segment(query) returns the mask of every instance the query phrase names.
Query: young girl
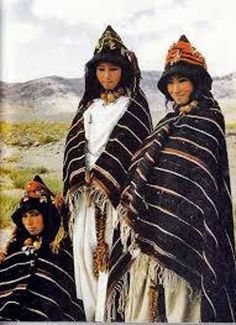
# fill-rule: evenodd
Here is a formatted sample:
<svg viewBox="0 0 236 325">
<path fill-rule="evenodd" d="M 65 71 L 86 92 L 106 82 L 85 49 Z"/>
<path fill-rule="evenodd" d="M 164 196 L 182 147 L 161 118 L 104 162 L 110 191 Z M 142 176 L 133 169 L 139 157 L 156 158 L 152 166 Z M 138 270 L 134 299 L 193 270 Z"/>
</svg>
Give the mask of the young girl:
<svg viewBox="0 0 236 325">
<path fill-rule="evenodd" d="M 235 289 L 236 281 L 232 210 L 224 119 L 219 106 L 210 92 L 212 80 L 207 70 L 204 58 L 189 42 L 183 35 L 178 42 L 171 46 L 167 55 L 165 69 L 158 84 L 160 90 L 173 105 L 173 112 L 168 114 L 158 124 L 152 134 L 148 136 L 134 158 L 129 172 L 127 186 L 122 196 L 120 212 L 123 216 L 121 223 L 130 227 L 129 242 L 124 237 L 124 248 L 121 255 L 114 244 L 112 253 L 120 259 L 112 263 L 108 287 L 107 314 L 109 319 L 117 320 L 185 322 L 234 322 L 236 310 Z"/>
<path fill-rule="evenodd" d="M 74 261 L 77 292 L 77 297 L 83 300 L 87 321 L 103 321 L 110 252 L 114 227 L 118 220 L 115 209 L 119 202 L 131 159 L 143 140 L 151 131 L 151 120 L 147 102 L 139 86 L 140 72 L 135 55 L 126 48 L 119 37 L 112 28 L 108 26 L 96 46 L 93 58 L 86 64 L 85 85 L 85 92 L 81 100 L 78 111 L 73 121 L 67 136 L 64 159 L 64 193 L 70 209 L 70 219 L 69 224 L 70 232 L 73 237 Z"/>
<path fill-rule="evenodd" d="M 5 251 L 1 256 L 0 273 L 0 320 L 23 321 L 75 321 L 84 320 L 84 314 L 82 302 L 77 300 L 76 297 L 71 246 L 68 240 L 62 240 L 61 216 L 59 211 L 55 204 L 53 195 L 37 175 L 33 180 L 28 183 L 26 189 L 26 194 L 21 201 L 20 206 L 12 215 L 12 219 L 16 226 L 16 230 Z"/>
</svg>

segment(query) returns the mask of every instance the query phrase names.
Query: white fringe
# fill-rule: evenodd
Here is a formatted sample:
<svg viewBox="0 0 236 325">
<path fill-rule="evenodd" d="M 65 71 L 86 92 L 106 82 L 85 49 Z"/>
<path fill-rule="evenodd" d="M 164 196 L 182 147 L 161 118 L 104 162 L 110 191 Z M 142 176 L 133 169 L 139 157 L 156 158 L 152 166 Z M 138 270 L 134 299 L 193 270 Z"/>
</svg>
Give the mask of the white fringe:
<svg viewBox="0 0 236 325">
<path fill-rule="evenodd" d="M 105 193 L 100 191 L 96 186 L 97 185 L 92 184 L 90 187 L 84 186 L 84 185 L 80 187 L 72 192 L 69 192 L 66 197 L 66 201 L 69 205 L 70 217 L 68 224 L 70 238 L 73 240 L 73 233 L 74 223 L 75 219 L 79 212 L 80 206 L 79 202 L 82 194 L 85 193 L 85 194 L 87 198 L 87 205 L 89 205 L 92 201 L 92 203 L 100 208 L 102 212 L 105 212 L 106 207 L 108 202 L 111 202 Z"/>
<path fill-rule="evenodd" d="M 125 218 L 127 214 L 127 209 L 123 207 L 124 206 L 120 203 L 117 207 L 116 209 L 117 213 L 117 216 L 118 214 L 119 218 L 117 218 L 117 224 L 114 226 L 118 227 L 117 226 L 119 222 L 119 221 L 125 219 Z"/>
<path fill-rule="evenodd" d="M 153 258 L 152 260 L 153 260 L 151 264 L 152 269 L 152 273 L 153 275 L 157 274 L 158 282 L 158 283 L 163 285 L 164 289 L 168 287 L 168 290 L 172 293 L 177 293 L 182 289 L 180 288 L 184 286 L 187 287 L 188 292 L 188 296 L 190 300 L 191 301 L 193 297 L 199 294 L 200 294 L 200 289 L 193 289 L 190 284 L 189 282 L 188 282 L 183 278 L 178 275 L 173 271 L 164 267 L 160 264 Z"/>
<path fill-rule="evenodd" d="M 129 250 L 134 260 L 134 264 L 131 266 L 135 268 L 135 274 L 137 271 L 137 280 L 139 275 L 142 271 L 144 263 L 148 263 L 148 255 L 141 252 L 136 240 L 137 236 L 131 226 L 127 222 L 127 209 L 120 204 L 117 209 L 118 214 L 119 216 L 118 220 L 120 221 L 121 233 L 121 241 L 123 246 L 123 250 L 125 251 Z M 171 288 L 171 292 L 178 292 L 183 285 L 187 286 L 189 293 L 189 298 L 191 301 L 193 294 L 197 294 L 187 281 L 183 278 L 179 276 L 173 271 L 161 265 L 155 258 L 151 258 L 151 260 L 149 263 L 151 269 L 150 271 L 152 282 L 156 283 L 158 279 L 158 283 L 163 285 L 163 287 L 167 287 Z M 131 238 L 131 244 L 128 248 L 128 239 Z"/>
<path fill-rule="evenodd" d="M 128 210 L 120 204 L 117 208 L 118 222 L 120 223 L 121 239 L 122 244 L 123 248 L 123 252 L 127 252 L 128 249 L 133 258 L 134 260 L 140 253 L 140 249 L 136 241 L 137 236 L 133 229 L 132 228 L 127 222 L 127 216 Z M 128 243 L 129 237 L 131 240 L 131 244 L 128 248 Z"/>
<path fill-rule="evenodd" d="M 138 294 L 140 289 L 141 286 L 142 288 L 142 283 L 138 283 L 141 281 L 146 278 L 149 274 L 150 270 L 147 274 L 147 269 L 148 265 L 150 268 L 150 262 L 152 259 L 146 254 L 140 252 L 142 251 L 140 251 L 138 256 L 135 259 L 131 267 L 130 272 L 135 280 L 135 283 L 133 280 L 133 288 L 129 288 L 136 294 Z M 151 280 L 152 278 L 153 282 L 156 277 L 154 271 L 151 275 Z"/>
<path fill-rule="evenodd" d="M 126 301 L 128 294 L 128 289 L 129 291 L 128 284 L 128 272 L 126 272 L 123 278 L 123 286 L 121 292 L 120 290 L 120 295 L 118 303 L 118 311 L 122 316 L 125 320 L 125 313 Z"/>
<path fill-rule="evenodd" d="M 123 318 L 124 320 L 125 318 L 125 311 L 126 301 L 128 294 L 128 290 L 129 290 L 128 286 L 128 282 L 129 272 L 126 272 L 117 284 L 116 287 L 110 297 L 107 299 L 106 304 L 105 320 L 108 322 L 115 321 L 117 312 L 119 312 Z M 117 307 L 115 303 L 117 294 L 119 294 L 118 306 Z"/>
<path fill-rule="evenodd" d="M 88 188 L 89 192 L 89 201 L 91 201 L 97 206 L 101 209 L 102 212 L 104 212 L 106 207 L 106 203 L 110 201 L 108 197 L 105 193 L 100 191 L 96 186 L 96 185 L 93 184 Z"/>
<path fill-rule="evenodd" d="M 73 241 L 73 232 L 75 219 L 78 214 L 80 206 L 79 205 L 80 198 L 81 194 L 83 191 L 83 187 L 81 187 L 71 193 L 69 191 L 66 197 L 66 201 L 68 204 L 69 209 L 70 213 L 70 217 L 68 223 L 68 229 L 69 235 L 72 241 Z"/>
</svg>

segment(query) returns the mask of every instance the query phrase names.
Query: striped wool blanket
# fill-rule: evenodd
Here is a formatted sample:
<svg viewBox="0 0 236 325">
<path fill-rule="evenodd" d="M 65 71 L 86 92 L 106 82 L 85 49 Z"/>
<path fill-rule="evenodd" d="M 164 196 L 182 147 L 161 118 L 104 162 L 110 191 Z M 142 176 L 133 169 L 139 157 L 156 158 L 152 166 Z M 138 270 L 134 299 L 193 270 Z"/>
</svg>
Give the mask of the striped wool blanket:
<svg viewBox="0 0 236 325">
<path fill-rule="evenodd" d="M 73 264 L 73 259 L 71 253 L 68 249 L 60 248 L 58 254 L 52 253 L 49 247 L 43 246 L 36 252 L 32 247 L 25 250 L 20 249 L 11 251 L 0 265 L 0 320 L 23 321 L 81 321 L 85 320 L 82 301 L 76 299 Z"/>
<path fill-rule="evenodd" d="M 230 191 L 229 172 L 225 136 L 224 118 L 219 107 L 196 103 L 191 110 L 178 110 L 174 113 L 167 114 L 165 118 L 159 122 L 154 131 L 146 140 L 133 159 L 128 178 L 127 186 L 122 196 L 122 204 L 120 208 L 124 223 L 130 227 L 130 235 L 126 237 L 126 250 L 120 229 L 121 224 L 117 226 L 111 257 L 110 275 L 108 286 L 107 312 L 111 320 L 124 320 L 125 298 L 129 293 L 127 276 L 135 257 L 131 250 L 136 246 L 143 252 L 153 257 L 157 264 L 173 272 L 188 282 L 192 288 L 201 291 L 201 321 L 215 321 L 230 322 L 235 321 L 236 307 L 236 281 L 232 210 L 232 205 Z"/>
<path fill-rule="evenodd" d="M 80 106 L 69 130 L 65 146 L 64 163 L 63 167 L 64 193 L 67 196 L 73 195 L 82 185 L 87 184 L 92 185 L 99 190 L 106 194 L 115 208 L 119 202 L 121 193 L 125 182 L 132 157 L 139 147 L 144 139 L 150 132 L 152 128 L 152 124 L 148 105 L 143 94 L 140 92 L 135 96 L 130 98 L 127 109 L 114 128 L 104 150 L 89 173 L 86 170 L 86 144 L 83 114 L 92 102 Z"/>
</svg>

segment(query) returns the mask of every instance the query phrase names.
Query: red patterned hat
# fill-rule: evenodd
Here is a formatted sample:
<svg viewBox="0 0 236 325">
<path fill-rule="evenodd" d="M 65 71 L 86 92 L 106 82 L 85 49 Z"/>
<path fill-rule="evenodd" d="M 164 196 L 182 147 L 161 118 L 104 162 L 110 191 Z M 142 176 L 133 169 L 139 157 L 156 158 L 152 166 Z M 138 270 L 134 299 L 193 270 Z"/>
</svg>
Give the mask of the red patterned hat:
<svg viewBox="0 0 236 325">
<path fill-rule="evenodd" d="M 168 51 L 168 53 L 166 59 L 166 63 L 165 65 L 166 67 L 170 65 L 171 66 L 179 62 L 186 62 L 190 64 L 202 66 L 205 69 L 207 69 L 206 63 L 204 58 L 201 53 L 196 50 L 197 49 L 193 47 L 188 40 L 185 35 L 182 35 L 179 40 L 178 42 L 173 44 Z"/>
<path fill-rule="evenodd" d="M 208 91 L 211 89 L 212 79 L 207 71 L 207 67 L 206 62 L 202 54 L 193 47 L 185 35 L 182 35 L 178 41 L 171 46 L 167 53 L 165 65 L 165 69 L 158 83 L 158 87 L 161 92 L 165 95 L 168 100 L 173 100 L 170 96 L 167 90 L 167 84 L 170 77 L 174 75 L 179 75 L 187 77 L 193 81 L 195 87 L 199 91 Z"/>
<path fill-rule="evenodd" d="M 47 231 L 50 231 L 50 236 L 54 237 L 58 230 L 60 225 L 61 219 L 59 208 L 60 208 L 59 204 L 56 201 L 55 196 L 45 184 L 41 178 L 38 174 L 34 179 L 30 181 L 26 184 L 25 193 L 23 197 L 20 201 L 19 207 L 14 212 L 11 217 L 13 221 L 18 227 L 22 228 L 22 216 L 27 212 L 33 210 L 37 210 L 42 213 L 45 225 L 47 226 Z"/>
</svg>

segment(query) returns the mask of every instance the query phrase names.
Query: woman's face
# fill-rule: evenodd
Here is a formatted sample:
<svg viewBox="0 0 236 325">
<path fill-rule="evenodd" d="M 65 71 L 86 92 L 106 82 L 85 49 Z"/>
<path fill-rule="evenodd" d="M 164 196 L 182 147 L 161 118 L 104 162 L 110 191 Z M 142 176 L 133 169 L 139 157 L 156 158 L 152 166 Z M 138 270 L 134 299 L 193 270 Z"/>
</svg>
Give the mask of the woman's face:
<svg viewBox="0 0 236 325">
<path fill-rule="evenodd" d="M 187 105 L 190 100 L 191 95 L 193 91 L 193 84 L 191 80 L 185 77 L 175 75 L 170 78 L 167 84 L 167 90 L 170 95 L 173 99 L 176 104 L 181 105 Z"/>
<path fill-rule="evenodd" d="M 113 90 L 119 83 L 121 79 L 122 71 L 120 67 L 111 63 L 108 63 L 102 62 L 98 64 L 96 68 L 96 75 L 99 82 L 100 82 L 104 89 L 109 90 Z"/>
<path fill-rule="evenodd" d="M 23 215 L 22 220 L 23 225 L 28 232 L 32 235 L 38 235 L 43 232 L 44 226 L 43 215 L 37 210 L 32 210 L 27 212 Z"/>
</svg>

